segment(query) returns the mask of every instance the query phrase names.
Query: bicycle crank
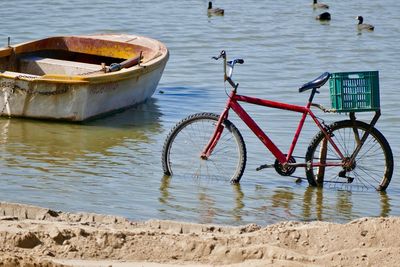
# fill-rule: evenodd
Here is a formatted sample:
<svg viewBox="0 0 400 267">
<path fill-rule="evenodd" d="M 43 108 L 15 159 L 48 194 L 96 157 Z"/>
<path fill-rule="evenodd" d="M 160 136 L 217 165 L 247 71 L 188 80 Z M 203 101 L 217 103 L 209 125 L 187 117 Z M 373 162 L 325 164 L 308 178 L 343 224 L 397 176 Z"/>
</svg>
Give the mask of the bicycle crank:
<svg viewBox="0 0 400 267">
<path fill-rule="evenodd" d="M 256 168 L 256 171 L 259 171 L 266 168 L 273 168 L 274 166 L 274 164 L 262 164 L 264 165 L 260 165 L 260 166 Z"/>
<path fill-rule="evenodd" d="M 276 159 L 274 163 L 275 164 L 264 164 L 255 169 L 257 170 L 255 171 L 259 171 L 266 168 L 274 168 L 278 174 L 279 174 L 282 176 L 290 176 L 295 172 L 296 168 L 296 161 L 292 155 L 289 160 L 285 166 L 284 166 Z M 301 166 L 304 164 L 300 164 Z"/>
<path fill-rule="evenodd" d="M 274 165 L 276 172 L 282 176 L 288 176 L 292 175 L 295 171 L 296 170 L 296 166 L 291 165 L 296 163 L 296 161 L 293 156 L 291 156 L 288 161 L 287 164 L 283 165 L 276 159 Z"/>
</svg>

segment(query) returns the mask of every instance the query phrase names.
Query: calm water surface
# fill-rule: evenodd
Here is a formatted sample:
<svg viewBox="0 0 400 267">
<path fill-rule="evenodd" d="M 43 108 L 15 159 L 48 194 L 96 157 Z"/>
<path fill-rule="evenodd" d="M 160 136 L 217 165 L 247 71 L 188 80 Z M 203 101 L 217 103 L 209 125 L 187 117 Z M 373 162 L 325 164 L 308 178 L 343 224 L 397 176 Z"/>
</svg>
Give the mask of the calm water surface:
<svg viewBox="0 0 400 267">
<path fill-rule="evenodd" d="M 66 211 L 84 211 L 120 215 L 136 220 L 145 220 L 153 218 L 239 225 L 249 223 L 268 224 L 284 220 L 345 222 L 364 216 L 387 216 L 400 215 L 399 138 L 399 119 L 400 35 L 400 2 L 396 0 L 380 1 L 325 1 L 331 5 L 332 22 L 323 25 L 314 19 L 321 11 L 311 9 L 311 1 L 261 1 L 253 0 L 237 1 L 217 0 L 213 5 L 225 8 L 225 17 L 208 17 L 206 13 L 207 0 L 170 1 L 138 0 L 114 2 L 101 0 L 77 1 L 15 0 L 0 8 L 0 42 L 6 43 L 9 35 L 14 43 L 56 35 L 84 34 L 110 32 L 146 35 L 161 40 L 170 48 L 170 58 L 156 93 L 150 101 L 127 111 L 83 124 L 76 124 L 0 118 L 0 151 L 1 159 L 0 200 L 38 205 Z M 248 150 L 248 164 L 240 186 L 214 182 L 202 183 L 163 177 L 161 168 L 160 155 L 164 139 L 172 126 L 186 115 L 202 111 L 221 112 L 226 98 L 223 84 L 221 63 L 210 59 L 222 49 L 227 50 L 228 56 L 245 58 L 245 64 L 236 68 L 234 77 L 240 84 L 241 93 L 304 105 L 308 95 L 298 93 L 297 87 L 324 72 L 380 70 L 380 79 L 382 116 L 377 126 L 392 145 L 395 161 L 395 169 L 391 184 L 385 194 L 374 192 L 354 192 L 309 188 L 306 181 L 297 185 L 293 179 L 279 176 L 271 169 L 256 173 L 255 168 L 262 164 L 275 161 L 271 156 L 237 119 L 231 117 L 244 136 Z M 298 115 L 285 112 L 248 107 L 249 111 L 267 131 L 278 145 L 286 149 L 294 131 Z M 297 156 L 303 156 L 316 130 L 308 123 L 295 152 Z M 365 21 L 375 25 L 376 31 L 358 34 L 355 27 L 356 15 L 364 15 Z M 329 106 L 328 86 L 324 86 L 317 98 L 318 103 Z M 344 115 L 325 115 L 327 122 L 344 119 Z M 369 120 L 371 113 L 362 113 L 359 118 Z M 304 177 L 304 169 L 297 169 L 296 175 Z"/>
</svg>

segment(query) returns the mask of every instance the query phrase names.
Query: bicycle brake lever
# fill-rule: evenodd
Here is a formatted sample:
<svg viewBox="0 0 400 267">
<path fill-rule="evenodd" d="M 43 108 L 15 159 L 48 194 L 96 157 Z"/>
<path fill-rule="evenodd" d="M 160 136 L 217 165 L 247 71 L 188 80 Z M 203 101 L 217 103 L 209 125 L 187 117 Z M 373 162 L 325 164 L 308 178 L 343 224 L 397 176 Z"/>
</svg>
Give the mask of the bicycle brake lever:
<svg viewBox="0 0 400 267">
<path fill-rule="evenodd" d="M 227 57 L 226 56 L 226 54 L 225 50 L 223 50 L 219 53 L 221 54 L 217 57 L 213 57 L 211 58 L 217 60 L 222 57 L 223 58 Z"/>
</svg>

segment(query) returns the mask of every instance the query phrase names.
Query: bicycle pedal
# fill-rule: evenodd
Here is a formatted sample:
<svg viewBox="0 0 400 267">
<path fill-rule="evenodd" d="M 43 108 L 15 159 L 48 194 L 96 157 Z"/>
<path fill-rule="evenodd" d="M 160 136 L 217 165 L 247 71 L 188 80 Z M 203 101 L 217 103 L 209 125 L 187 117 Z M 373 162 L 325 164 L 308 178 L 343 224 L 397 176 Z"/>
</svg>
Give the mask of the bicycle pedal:
<svg viewBox="0 0 400 267">
<path fill-rule="evenodd" d="M 338 173 L 338 177 L 342 178 L 346 178 L 347 177 L 346 174 L 346 170 L 342 170 Z"/>
<path fill-rule="evenodd" d="M 343 178 L 347 179 L 347 183 L 352 183 L 354 181 L 354 177 L 348 176 L 346 174 L 346 170 L 343 170 L 339 172 L 338 175 L 340 178 Z"/>
<path fill-rule="evenodd" d="M 256 167 L 256 171 L 259 171 L 266 168 L 273 168 L 274 166 L 274 164 L 264 164 L 262 165 L 257 168 Z"/>
</svg>

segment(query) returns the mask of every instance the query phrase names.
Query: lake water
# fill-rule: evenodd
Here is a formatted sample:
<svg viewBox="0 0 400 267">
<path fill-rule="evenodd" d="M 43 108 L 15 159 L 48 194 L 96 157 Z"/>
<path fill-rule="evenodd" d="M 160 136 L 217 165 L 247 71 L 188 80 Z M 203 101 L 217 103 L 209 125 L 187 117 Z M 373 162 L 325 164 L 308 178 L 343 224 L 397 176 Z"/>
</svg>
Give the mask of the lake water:
<svg viewBox="0 0 400 267">
<path fill-rule="evenodd" d="M 76 124 L 0 118 L 0 201 L 19 202 L 72 212 L 83 211 L 119 215 L 135 220 L 168 219 L 196 222 L 238 225 L 253 223 L 264 225 L 285 220 L 346 222 L 364 216 L 387 216 L 400 215 L 399 134 L 400 95 L 397 80 L 400 76 L 400 16 L 400 1 L 326 0 L 331 7 L 332 21 L 324 24 L 314 19 L 321 11 L 311 9 L 311 1 L 268 1 L 251 0 L 237 1 L 219 0 L 214 2 L 214 6 L 224 8 L 226 13 L 224 17 L 207 17 L 206 0 L 164 1 L 149 0 L 113 1 L 96 0 L 80 1 L 13 0 L 0 8 L 1 40 L 5 46 L 10 35 L 12 44 L 48 36 L 116 32 L 144 35 L 158 39 L 166 44 L 170 51 L 170 59 L 154 96 L 146 103 L 121 113 L 83 124 Z M 244 136 L 248 151 L 248 164 L 239 186 L 214 182 L 202 183 L 163 177 L 160 158 L 163 142 L 171 127 L 182 118 L 192 113 L 206 111 L 221 112 L 226 101 L 221 62 L 212 60 L 224 48 L 229 57 L 242 57 L 246 63 L 236 67 L 234 78 L 240 84 L 239 93 L 304 105 L 309 95 L 297 93 L 299 86 L 325 72 L 379 70 L 382 114 L 377 126 L 390 142 L 394 154 L 395 168 L 392 181 L 386 193 L 337 191 L 329 188 L 320 189 L 310 188 L 306 182 L 296 184 L 293 178 L 281 177 L 271 169 L 255 172 L 257 166 L 275 161 L 260 143 L 235 117 L 231 118 Z M 276 144 L 286 148 L 293 135 L 299 115 L 281 111 L 247 108 L 266 130 Z M 295 154 L 302 157 L 316 130 L 311 124 L 303 132 Z M 357 33 L 355 25 L 357 15 L 363 15 L 366 23 L 375 24 L 375 32 Z M 316 102 L 329 106 L 328 85 L 317 95 Z M 327 122 L 344 119 L 346 115 L 325 115 Z M 362 113 L 359 118 L 369 120 L 372 113 Z M 304 169 L 297 169 L 296 175 L 304 177 Z"/>
</svg>

